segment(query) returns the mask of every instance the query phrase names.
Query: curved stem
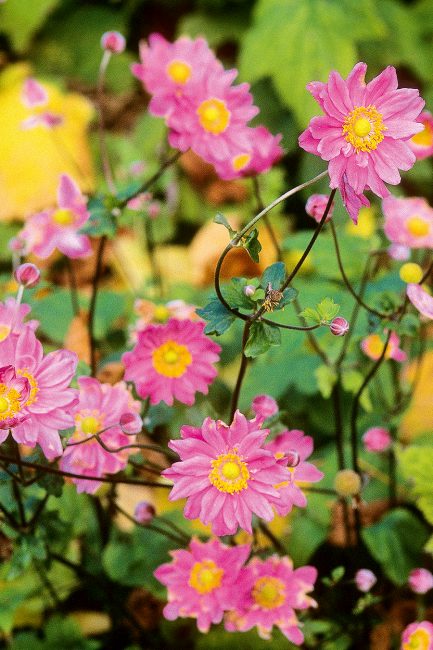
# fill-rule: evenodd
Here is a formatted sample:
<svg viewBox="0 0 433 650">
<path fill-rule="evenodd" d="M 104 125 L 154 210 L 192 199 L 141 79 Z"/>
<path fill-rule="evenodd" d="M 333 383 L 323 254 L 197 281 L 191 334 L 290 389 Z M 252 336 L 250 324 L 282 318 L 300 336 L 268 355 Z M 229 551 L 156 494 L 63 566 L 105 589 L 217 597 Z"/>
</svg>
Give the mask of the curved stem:
<svg viewBox="0 0 433 650">
<path fill-rule="evenodd" d="M 88 329 L 90 348 L 91 364 L 91 375 L 93 378 L 96 374 L 96 343 L 94 335 L 94 327 L 96 304 L 100 277 L 101 275 L 104 252 L 107 240 L 107 236 L 103 235 L 100 239 L 97 253 L 95 273 L 93 279 L 92 286 L 92 290 L 89 308 Z"/>
<path fill-rule="evenodd" d="M 107 149 L 105 135 L 103 108 L 104 83 L 106 70 L 111 58 L 111 53 L 109 50 L 105 50 L 103 54 L 99 68 L 97 87 L 98 126 L 98 134 L 100 153 L 104 177 L 110 192 L 113 196 L 116 192 L 116 189 Z"/>
<path fill-rule="evenodd" d="M 137 196 L 142 193 L 146 191 L 163 175 L 164 171 L 172 165 L 179 159 L 183 152 L 177 150 L 172 156 L 168 158 L 163 162 L 158 170 L 148 180 L 144 181 L 142 185 L 130 195 L 119 202 L 118 206 L 120 209 L 125 207 L 129 201 Z"/>
</svg>

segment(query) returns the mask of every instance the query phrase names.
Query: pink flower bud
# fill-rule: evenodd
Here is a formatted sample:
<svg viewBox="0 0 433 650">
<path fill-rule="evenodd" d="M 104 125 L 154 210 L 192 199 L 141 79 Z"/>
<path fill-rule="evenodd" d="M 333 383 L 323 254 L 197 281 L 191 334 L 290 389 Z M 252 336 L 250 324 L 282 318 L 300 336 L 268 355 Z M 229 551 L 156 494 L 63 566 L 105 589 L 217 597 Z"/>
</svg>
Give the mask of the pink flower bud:
<svg viewBox="0 0 433 650">
<path fill-rule="evenodd" d="M 246 285 L 243 289 L 244 294 L 248 297 L 250 297 L 255 293 L 256 289 L 257 288 L 253 285 Z"/>
<path fill-rule="evenodd" d="M 128 435 L 138 434 L 142 429 L 143 424 L 141 417 L 136 413 L 132 412 L 128 412 L 121 415 L 120 420 L 120 426 L 123 432 Z"/>
<path fill-rule="evenodd" d="M 341 317 L 337 317 L 333 319 L 330 325 L 330 330 L 333 335 L 338 336 L 344 336 L 349 330 L 349 323 L 345 318 Z"/>
<path fill-rule="evenodd" d="M 136 506 L 134 512 L 134 519 L 140 524 L 145 525 L 150 523 L 154 517 L 156 512 L 154 506 L 150 503 L 146 501 L 140 501 Z"/>
<path fill-rule="evenodd" d="M 299 465 L 300 461 L 300 457 L 299 453 L 295 450 L 289 450 L 286 454 L 286 456 L 288 460 L 288 467 L 296 467 Z"/>
<path fill-rule="evenodd" d="M 424 594 L 433 588 L 433 576 L 431 572 L 426 569 L 422 568 L 416 568 L 410 572 L 408 580 L 408 584 L 413 591 L 418 594 Z"/>
<path fill-rule="evenodd" d="M 388 430 L 384 428 L 380 427 L 372 427 L 365 432 L 362 438 L 364 445 L 365 449 L 370 452 L 381 452 L 385 451 L 390 448 L 392 443 L 392 439 Z"/>
<path fill-rule="evenodd" d="M 388 255 L 393 259 L 399 261 L 407 261 L 410 257 L 411 249 L 405 245 L 393 243 L 388 248 Z"/>
<path fill-rule="evenodd" d="M 120 33 L 116 31 L 108 31 L 103 34 L 101 38 L 101 45 L 102 49 L 107 50 L 113 53 L 117 54 L 122 53 L 125 49 L 126 45 L 126 41 L 124 36 Z"/>
<path fill-rule="evenodd" d="M 148 214 L 149 218 L 154 219 L 159 216 L 159 215 L 161 211 L 161 207 L 159 203 L 155 201 L 151 203 L 150 203 L 148 207 Z"/>
<path fill-rule="evenodd" d="M 14 273 L 14 277 L 18 284 L 22 285 L 27 288 L 31 288 L 37 285 L 40 279 L 40 271 L 34 264 L 30 263 L 24 263 L 17 267 Z"/>
<path fill-rule="evenodd" d="M 28 108 L 33 108 L 42 106 L 46 105 L 48 101 L 48 97 L 47 93 L 43 87 L 34 78 L 29 78 L 25 80 L 21 97 L 22 103 Z"/>
<path fill-rule="evenodd" d="M 355 575 L 355 582 L 358 589 L 366 594 L 370 590 L 377 581 L 375 574 L 371 571 L 367 569 L 359 569 Z"/>
<path fill-rule="evenodd" d="M 260 395 L 255 397 L 252 403 L 252 409 L 257 417 L 258 416 L 264 420 L 278 413 L 279 408 L 277 403 L 274 398 L 268 395 Z"/>
<path fill-rule="evenodd" d="M 329 198 L 329 196 L 321 194 L 313 194 L 307 201 L 305 208 L 308 215 L 314 218 L 318 224 L 321 220 L 325 211 Z M 332 204 L 328 213 L 325 223 L 331 219 L 333 212 L 334 204 Z"/>
<path fill-rule="evenodd" d="M 11 238 L 8 243 L 8 249 L 15 253 L 20 253 L 21 255 L 25 255 L 27 251 L 27 244 L 25 240 L 18 236 Z"/>
</svg>

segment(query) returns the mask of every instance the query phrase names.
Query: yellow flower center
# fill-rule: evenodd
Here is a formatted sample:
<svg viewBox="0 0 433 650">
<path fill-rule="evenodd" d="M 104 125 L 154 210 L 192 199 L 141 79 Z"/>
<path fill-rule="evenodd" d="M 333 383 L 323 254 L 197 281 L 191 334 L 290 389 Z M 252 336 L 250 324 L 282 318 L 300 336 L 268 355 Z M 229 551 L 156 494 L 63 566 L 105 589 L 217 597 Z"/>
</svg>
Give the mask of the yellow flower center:
<svg viewBox="0 0 433 650">
<path fill-rule="evenodd" d="M 276 577 L 270 576 L 263 576 L 256 581 L 253 588 L 252 595 L 256 603 L 263 609 L 273 609 L 281 606 L 285 602 L 286 596 L 284 583 Z"/>
<path fill-rule="evenodd" d="M 407 220 L 405 225 L 407 229 L 410 234 L 416 237 L 421 237 L 425 236 L 429 233 L 430 229 L 430 225 L 426 221 L 416 215 L 411 217 Z"/>
<path fill-rule="evenodd" d="M 5 384 L 0 384 L 0 421 L 1 421 L 14 416 L 18 412 L 21 410 L 20 399 L 21 395 L 16 389 L 10 388 Z"/>
<path fill-rule="evenodd" d="M 358 154 L 361 151 L 368 152 L 376 149 L 378 145 L 384 138 L 383 131 L 387 130 L 382 120 L 382 116 L 372 104 L 366 107 L 357 107 L 346 116 L 343 126 L 343 133 L 347 142 L 349 142 L 355 149 Z"/>
<path fill-rule="evenodd" d="M 366 351 L 370 354 L 372 358 L 379 357 L 382 353 L 384 347 L 384 343 L 378 334 L 372 334 L 367 337 L 366 342 Z M 385 359 L 389 359 L 391 352 L 390 345 L 388 344 L 387 350 L 385 354 Z"/>
<path fill-rule="evenodd" d="M 201 126 L 207 131 L 216 135 L 217 135 L 225 131 L 230 122 L 230 112 L 227 108 L 225 102 L 215 98 L 214 98 L 203 101 L 197 109 L 197 112 Z"/>
<path fill-rule="evenodd" d="M 7 399 L 3 397 L 0 397 L 0 414 L 3 413 L 5 413 L 9 408 L 9 403 Z"/>
<path fill-rule="evenodd" d="M 219 587 L 221 583 L 224 574 L 224 570 L 218 567 L 213 560 L 204 560 L 201 562 L 196 562 L 192 567 L 188 584 L 200 594 L 205 594 L 210 592 Z"/>
<path fill-rule="evenodd" d="M 399 272 L 400 277 L 404 283 L 419 283 L 423 276 L 423 272 L 421 267 L 418 264 L 409 262 L 402 265 Z"/>
<path fill-rule="evenodd" d="M 93 435 L 97 433 L 100 429 L 100 424 L 97 419 L 93 416 L 85 416 L 81 421 L 81 429 L 83 433 L 89 435 Z"/>
<path fill-rule="evenodd" d="M 17 372 L 18 375 L 26 377 L 28 379 L 30 386 L 30 392 L 29 396 L 27 400 L 23 406 L 28 406 L 32 404 L 36 401 L 37 397 L 38 390 L 38 384 L 34 376 L 25 369 L 18 369 Z"/>
<path fill-rule="evenodd" d="M 403 650 L 429 650 L 432 639 L 431 636 L 427 630 L 420 628 L 412 633 L 408 642 L 403 643 Z"/>
<path fill-rule="evenodd" d="M 6 339 L 8 336 L 11 330 L 11 329 L 9 326 L 5 325 L 0 325 L 0 342 Z"/>
<path fill-rule="evenodd" d="M 75 414 L 76 429 L 72 437 L 75 440 L 82 440 L 83 436 L 91 436 L 103 430 L 104 426 L 104 414 L 99 412 L 97 409 L 89 410 L 91 409 L 84 409 Z"/>
<path fill-rule="evenodd" d="M 433 145 L 433 131 L 430 123 L 426 122 L 424 125 L 424 130 L 414 135 L 411 139 L 413 143 L 418 145 L 427 147 Z"/>
<path fill-rule="evenodd" d="M 239 492 L 247 488 L 250 475 L 246 464 L 237 453 L 235 448 L 232 453 L 222 454 L 216 459 L 211 462 L 212 470 L 209 475 L 209 480 L 220 492 L 224 492 L 232 494 Z"/>
<path fill-rule="evenodd" d="M 168 319 L 169 315 L 169 311 L 167 307 L 164 305 L 156 305 L 154 310 L 154 314 L 153 315 L 155 320 L 159 322 L 164 322 Z"/>
<path fill-rule="evenodd" d="M 240 154 L 234 157 L 232 163 L 233 168 L 235 171 L 239 171 L 243 169 L 243 168 L 247 166 L 251 159 L 251 155 L 244 153 L 246 154 Z"/>
<path fill-rule="evenodd" d="M 75 219 L 74 215 L 72 211 L 67 209 L 57 209 L 52 216 L 52 220 L 58 225 L 63 226 L 68 226 L 74 223 Z"/>
<path fill-rule="evenodd" d="M 192 362 L 192 357 L 187 347 L 183 345 L 177 344 L 174 340 L 169 340 L 154 350 L 152 354 L 152 361 L 154 369 L 160 374 L 166 376 L 166 377 L 177 378 L 181 377 Z"/>
<path fill-rule="evenodd" d="M 183 61 L 179 60 L 173 60 L 167 65 L 166 70 L 168 75 L 175 83 L 183 85 L 188 81 L 190 77 L 192 72 L 191 68 L 188 64 Z"/>
</svg>

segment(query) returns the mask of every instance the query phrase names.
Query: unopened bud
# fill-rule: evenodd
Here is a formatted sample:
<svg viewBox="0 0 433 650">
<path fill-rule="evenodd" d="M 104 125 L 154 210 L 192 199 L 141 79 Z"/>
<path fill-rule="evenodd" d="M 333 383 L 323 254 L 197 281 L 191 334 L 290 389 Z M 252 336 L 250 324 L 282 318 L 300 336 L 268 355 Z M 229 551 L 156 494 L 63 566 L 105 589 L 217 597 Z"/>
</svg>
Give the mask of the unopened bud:
<svg viewBox="0 0 433 650">
<path fill-rule="evenodd" d="M 367 569 L 359 569 L 355 575 L 355 584 L 359 590 L 365 593 L 369 592 L 374 585 L 377 581 L 375 574 L 371 570 Z"/>
<path fill-rule="evenodd" d="M 399 244 L 394 243 L 389 246 L 388 251 L 388 255 L 393 259 L 397 261 L 405 261 L 410 258 L 411 250 L 409 247 Z"/>
<path fill-rule="evenodd" d="M 408 579 L 408 583 L 412 591 L 418 594 L 425 594 L 433 588 L 433 577 L 432 573 L 428 570 L 423 568 L 416 568 L 411 571 Z"/>
<path fill-rule="evenodd" d="M 101 45 L 102 49 L 107 50 L 113 53 L 118 54 L 122 53 L 125 49 L 126 45 L 126 41 L 124 36 L 120 33 L 116 31 L 108 31 L 103 34 L 101 38 Z"/>
<path fill-rule="evenodd" d="M 332 334 L 336 336 L 344 336 L 349 330 L 349 322 L 345 318 L 341 317 L 334 318 L 329 327 Z"/>
<path fill-rule="evenodd" d="M 292 467 L 293 468 L 298 466 L 300 462 L 300 457 L 299 453 L 295 450 L 290 450 L 286 453 L 286 457 L 288 460 L 288 467 Z"/>
<path fill-rule="evenodd" d="M 120 426 L 123 432 L 128 435 L 138 434 L 142 429 L 143 424 L 140 416 L 136 413 L 128 412 L 121 415 L 120 420 Z"/>
<path fill-rule="evenodd" d="M 250 297 L 255 293 L 256 289 L 257 288 L 253 285 L 246 285 L 243 289 L 244 294 L 248 297 Z"/>
<path fill-rule="evenodd" d="M 150 503 L 146 501 L 140 501 L 136 506 L 134 512 L 134 519 L 140 524 L 145 525 L 150 523 L 154 517 L 156 513 L 154 506 Z"/>
<path fill-rule="evenodd" d="M 24 263 L 17 267 L 14 273 L 14 277 L 17 283 L 27 288 L 31 288 L 37 285 L 40 279 L 40 271 L 34 264 L 30 263 Z"/>
<path fill-rule="evenodd" d="M 359 494 L 362 486 L 361 476 L 356 472 L 350 469 L 346 469 L 338 471 L 334 480 L 334 488 L 338 495 L 342 497 L 352 497 Z"/>
<path fill-rule="evenodd" d="M 321 223 L 320 222 L 325 212 L 329 199 L 329 195 L 317 194 L 312 194 L 307 201 L 305 208 L 308 215 L 314 218 L 317 223 Z M 334 204 L 332 203 L 327 215 L 325 223 L 331 219 L 333 212 Z"/>
</svg>

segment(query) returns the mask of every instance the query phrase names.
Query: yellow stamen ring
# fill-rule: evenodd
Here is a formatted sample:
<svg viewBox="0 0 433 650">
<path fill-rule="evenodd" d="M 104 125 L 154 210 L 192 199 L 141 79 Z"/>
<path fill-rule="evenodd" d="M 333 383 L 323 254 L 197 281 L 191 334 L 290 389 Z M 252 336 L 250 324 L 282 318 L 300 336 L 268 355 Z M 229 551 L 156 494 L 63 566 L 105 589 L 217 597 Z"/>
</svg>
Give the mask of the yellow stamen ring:
<svg viewBox="0 0 433 650">
<path fill-rule="evenodd" d="M 234 450 L 234 453 L 220 454 L 217 459 L 211 461 L 212 470 L 209 475 L 209 479 L 212 485 L 222 492 L 231 494 L 240 492 L 248 487 L 248 481 L 250 478 L 250 474 L 248 470 L 247 465 Z"/>
<path fill-rule="evenodd" d="M 361 151 L 368 152 L 376 149 L 379 144 L 384 138 L 383 132 L 387 129 L 382 120 L 382 114 L 378 112 L 372 104 L 366 107 L 361 106 L 357 107 L 346 116 L 343 125 L 343 133 L 347 142 L 349 142 L 355 149 L 357 154 Z"/>
</svg>

